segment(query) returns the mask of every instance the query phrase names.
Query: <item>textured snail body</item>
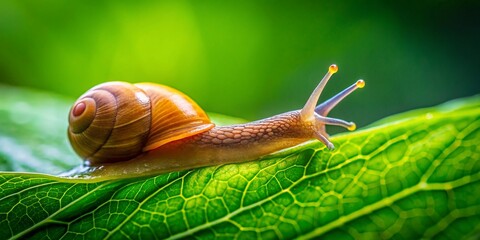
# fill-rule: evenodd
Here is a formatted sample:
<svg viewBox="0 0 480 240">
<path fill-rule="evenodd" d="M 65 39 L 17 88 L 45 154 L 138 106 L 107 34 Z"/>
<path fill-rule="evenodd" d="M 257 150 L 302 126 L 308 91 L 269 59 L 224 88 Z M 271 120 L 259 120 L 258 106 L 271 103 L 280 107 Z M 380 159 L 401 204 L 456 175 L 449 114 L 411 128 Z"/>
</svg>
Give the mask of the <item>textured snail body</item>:
<svg viewBox="0 0 480 240">
<path fill-rule="evenodd" d="M 281 114 L 268 118 L 249 123 L 227 126 L 215 126 L 204 111 L 189 97 L 177 90 L 166 86 L 150 83 L 133 84 L 122 82 L 107 82 L 91 89 L 77 100 L 70 111 L 68 136 L 74 150 L 85 160 L 85 164 L 66 174 L 75 177 L 80 176 L 98 178 L 119 178 L 140 176 L 212 165 L 254 160 L 273 152 L 290 147 L 314 138 L 324 143 L 329 149 L 333 149 L 333 145 L 329 140 L 324 125 L 338 125 L 351 130 L 355 130 L 355 123 L 326 117 L 330 110 L 355 89 L 364 87 L 364 81 L 360 80 L 325 102 L 316 106 L 320 94 L 329 78 L 338 70 L 333 64 L 302 109 Z"/>
</svg>

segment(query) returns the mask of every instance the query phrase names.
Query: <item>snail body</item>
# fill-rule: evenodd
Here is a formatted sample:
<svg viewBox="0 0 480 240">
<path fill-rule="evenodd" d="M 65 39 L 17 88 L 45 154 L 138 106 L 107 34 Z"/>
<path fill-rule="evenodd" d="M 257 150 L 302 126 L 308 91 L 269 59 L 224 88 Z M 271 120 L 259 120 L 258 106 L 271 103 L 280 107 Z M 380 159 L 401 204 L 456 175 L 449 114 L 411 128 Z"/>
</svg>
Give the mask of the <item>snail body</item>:
<svg viewBox="0 0 480 240">
<path fill-rule="evenodd" d="M 189 169 L 198 167 L 254 160 L 273 152 L 296 145 L 315 138 L 321 141 L 330 149 L 334 148 L 325 130 L 325 125 L 338 125 L 351 130 L 355 130 L 355 123 L 326 117 L 330 110 L 345 97 L 356 89 L 364 86 L 364 81 L 360 80 L 325 102 L 316 106 L 320 94 L 328 80 L 337 70 L 336 65 L 331 65 L 328 72 L 311 95 L 304 108 L 249 123 L 226 126 L 215 126 L 209 119 L 206 113 L 189 97 L 177 90 L 166 86 L 150 83 L 131 84 L 122 82 L 109 82 L 96 86 L 80 97 L 70 111 L 68 136 L 74 150 L 85 160 L 84 165 L 70 172 L 69 175 L 97 178 L 119 178 L 141 176 Z"/>
</svg>

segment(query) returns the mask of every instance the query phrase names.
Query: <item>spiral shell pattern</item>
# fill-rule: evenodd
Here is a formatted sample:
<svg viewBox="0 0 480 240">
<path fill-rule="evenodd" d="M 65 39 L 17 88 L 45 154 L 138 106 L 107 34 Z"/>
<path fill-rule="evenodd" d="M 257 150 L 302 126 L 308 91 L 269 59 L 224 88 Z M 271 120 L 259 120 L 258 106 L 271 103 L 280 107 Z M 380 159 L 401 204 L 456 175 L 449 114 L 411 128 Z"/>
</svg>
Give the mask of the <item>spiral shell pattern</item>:
<svg viewBox="0 0 480 240">
<path fill-rule="evenodd" d="M 177 90 L 161 85 L 149 83 L 133 84 L 122 82 L 107 82 L 91 89 L 77 100 L 70 111 L 68 136 L 74 150 L 91 165 L 123 161 L 132 159 L 144 152 L 152 150 L 170 142 L 195 135 L 209 130 L 214 127 L 205 113 L 196 103 L 187 96 Z"/>
<path fill-rule="evenodd" d="M 87 160 L 93 164 L 100 162 L 105 163 L 124 160 L 132 158 L 140 153 L 148 136 L 151 120 L 150 100 L 143 91 L 128 83 L 116 82 L 100 85 L 92 89 L 79 98 L 70 112 L 69 119 L 70 126 L 68 133 L 69 139 L 74 149 L 82 158 Z M 85 111 L 77 110 L 85 104 Z"/>
</svg>

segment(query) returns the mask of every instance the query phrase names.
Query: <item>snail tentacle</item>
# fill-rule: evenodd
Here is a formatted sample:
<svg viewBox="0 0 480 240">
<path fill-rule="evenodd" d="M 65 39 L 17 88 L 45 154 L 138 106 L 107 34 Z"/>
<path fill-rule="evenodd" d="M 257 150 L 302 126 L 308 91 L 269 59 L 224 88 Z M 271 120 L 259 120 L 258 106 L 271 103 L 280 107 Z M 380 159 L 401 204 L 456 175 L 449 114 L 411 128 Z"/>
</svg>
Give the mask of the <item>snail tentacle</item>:
<svg viewBox="0 0 480 240">
<path fill-rule="evenodd" d="M 335 149 L 333 145 L 329 140 L 329 137 L 325 129 L 325 125 L 335 125 L 340 126 L 352 131 L 356 129 L 355 123 L 333 118 L 326 117 L 330 110 L 334 108 L 339 102 L 355 90 L 364 86 L 363 80 L 356 81 L 357 82 L 323 103 L 315 107 L 322 92 L 326 84 L 333 74 L 338 71 L 338 67 L 333 63 L 326 74 L 314 90 L 303 108 L 300 112 L 302 121 L 309 122 L 314 122 L 315 126 L 311 129 L 314 131 L 313 136 L 326 145 L 331 150 Z"/>
<path fill-rule="evenodd" d="M 315 108 L 315 112 L 322 116 L 327 116 L 331 109 L 332 109 L 347 96 L 359 88 L 364 88 L 365 84 L 364 80 L 360 79 L 355 83 L 350 86 L 337 94 L 331 98 L 320 104 Z"/>
</svg>

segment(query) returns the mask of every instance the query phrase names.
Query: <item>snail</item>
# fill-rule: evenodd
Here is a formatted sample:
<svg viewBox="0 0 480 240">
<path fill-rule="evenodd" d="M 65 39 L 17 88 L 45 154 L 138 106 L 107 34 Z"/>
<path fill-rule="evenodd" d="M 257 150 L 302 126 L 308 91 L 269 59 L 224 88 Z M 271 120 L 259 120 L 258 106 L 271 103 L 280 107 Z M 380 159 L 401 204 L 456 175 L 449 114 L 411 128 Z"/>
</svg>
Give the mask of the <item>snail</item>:
<svg viewBox="0 0 480 240">
<path fill-rule="evenodd" d="M 353 91 L 364 86 L 364 80 L 359 80 L 327 101 L 317 106 L 317 102 L 324 87 L 332 75 L 337 72 L 338 67 L 333 64 L 315 89 L 302 109 L 288 112 L 253 122 L 228 126 L 215 126 L 204 111 L 189 97 L 177 90 L 160 84 L 148 83 L 129 84 L 125 82 L 107 82 L 94 87 L 81 96 L 72 107 L 69 114 L 68 137 L 73 149 L 85 161 L 82 166 L 70 172 L 69 175 L 96 178 L 120 178 L 150 175 L 214 165 L 254 160 L 279 150 L 294 146 L 312 139 L 317 139 L 326 145 L 328 149 L 334 149 L 325 128 L 326 125 L 337 125 L 352 131 L 356 128 L 355 123 L 333 118 L 326 117 L 332 108 Z"/>
</svg>

